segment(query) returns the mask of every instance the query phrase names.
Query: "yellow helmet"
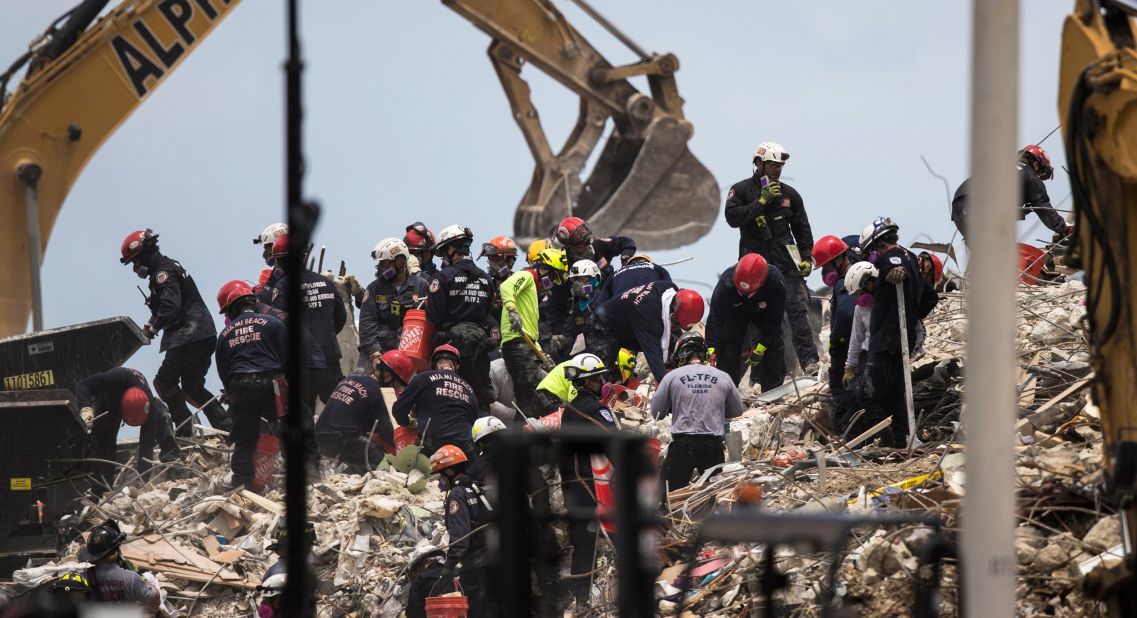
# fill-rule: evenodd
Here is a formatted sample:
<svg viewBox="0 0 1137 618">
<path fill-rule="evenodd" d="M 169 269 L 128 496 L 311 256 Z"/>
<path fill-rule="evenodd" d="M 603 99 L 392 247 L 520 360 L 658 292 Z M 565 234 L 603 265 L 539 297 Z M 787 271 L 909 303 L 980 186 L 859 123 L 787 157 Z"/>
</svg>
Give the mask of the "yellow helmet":
<svg viewBox="0 0 1137 618">
<path fill-rule="evenodd" d="M 636 365 L 636 354 L 625 348 L 621 348 L 618 353 L 617 364 L 621 374 L 622 381 L 628 380 L 634 373 Z"/>
<path fill-rule="evenodd" d="M 532 242 L 528 248 L 527 255 L 527 260 L 531 266 L 537 258 L 539 253 L 543 250 L 550 247 L 550 242 L 546 239 L 539 239 Z"/>
<path fill-rule="evenodd" d="M 642 260 L 654 264 L 654 262 L 650 255 L 642 253 L 631 256 L 626 260 L 625 264 L 630 264 Z"/>
<path fill-rule="evenodd" d="M 563 283 L 568 273 L 568 265 L 566 252 L 564 250 L 548 248 L 540 251 L 531 266 L 535 267 L 542 266 L 546 267 L 550 271 L 548 275 L 556 285 Z"/>
</svg>

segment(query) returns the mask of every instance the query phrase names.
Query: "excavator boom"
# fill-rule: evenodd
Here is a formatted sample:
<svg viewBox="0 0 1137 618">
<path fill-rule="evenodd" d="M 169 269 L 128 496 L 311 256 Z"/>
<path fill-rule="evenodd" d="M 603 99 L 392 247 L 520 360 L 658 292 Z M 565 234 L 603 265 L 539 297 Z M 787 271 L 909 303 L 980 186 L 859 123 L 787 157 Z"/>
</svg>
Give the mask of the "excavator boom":
<svg viewBox="0 0 1137 618">
<path fill-rule="evenodd" d="M 684 117 L 674 75 L 680 64 L 674 54 L 648 56 L 634 47 L 642 61 L 628 66 L 614 67 L 573 27 L 549 0 L 442 0 L 448 6 L 492 37 L 488 52 L 536 163 L 532 180 L 519 205 L 514 221 L 515 235 L 522 241 L 547 236 L 563 217 L 573 215 L 585 218 L 598 235 L 622 234 L 632 236 L 643 249 L 667 249 L 692 243 L 707 233 L 717 217 L 720 201 L 719 188 L 710 172 L 691 154 L 687 146 L 694 128 Z M 525 63 L 534 65 L 577 94 L 581 100 L 578 122 L 560 152 L 553 154 L 520 72 Z M 579 179 L 586 162 L 602 136 L 608 119 L 613 120 L 613 129 L 587 182 Z M 638 92 L 626 78 L 642 75 L 647 77 L 651 96 Z M 594 16 L 599 15 L 580 0 L 574 0 Z"/>
<path fill-rule="evenodd" d="M 0 110 L 0 245 L 4 248 L 0 265 L 0 337 L 23 332 L 32 306 L 32 284 L 38 277 L 38 262 L 69 189 L 96 150 L 238 4 L 240 0 L 126 0 L 87 29 L 107 0 L 86 1 L 73 10 L 66 24 L 25 57 L 30 62 L 27 76 Z M 72 20 L 83 22 L 79 28 Z"/>
</svg>

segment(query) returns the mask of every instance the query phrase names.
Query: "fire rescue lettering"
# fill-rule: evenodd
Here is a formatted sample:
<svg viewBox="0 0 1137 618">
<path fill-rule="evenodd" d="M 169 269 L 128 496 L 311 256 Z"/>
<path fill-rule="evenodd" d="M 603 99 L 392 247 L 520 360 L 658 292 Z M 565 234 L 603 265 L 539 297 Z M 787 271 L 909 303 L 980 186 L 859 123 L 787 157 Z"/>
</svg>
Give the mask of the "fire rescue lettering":
<svg viewBox="0 0 1137 618">
<path fill-rule="evenodd" d="M 339 401 L 347 405 L 353 405 L 357 399 L 366 399 L 368 395 L 366 389 L 362 384 L 350 379 L 344 379 L 331 394 L 332 399 Z"/>
<path fill-rule="evenodd" d="M 227 339 L 230 349 L 249 343 L 262 340 L 262 333 L 258 332 L 254 326 L 266 326 L 268 323 L 268 319 L 251 317 L 243 319 L 240 326 L 230 325 L 223 334 Z"/>
<path fill-rule="evenodd" d="M 431 381 L 435 383 L 435 396 L 444 397 L 461 401 L 467 404 L 471 402 L 467 389 L 460 383 L 451 380 L 443 375 L 435 374 L 430 376 Z"/>
<path fill-rule="evenodd" d="M 176 33 L 178 39 L 165 43 L 159 40 L 151 24 L 147 24 L 147 19 L 153 20 L 157 17 L 149 11 L 130 25 L 149 53 L 145 52 L 121 34 L 112 37 L 111 44 L 120 65 L 138 97 L 143 98 L 185 54 L 187 46 L 192 46 L 216 20 L 220 12 L 225 12 L 237 3 L 232 0 L 162 0 L 157 6 L 160 17 L 167 29 Z M 204 16 L 206 26 L 196 33 L 189 28 L 189 24 L 199 9 Z"/>
</svg>

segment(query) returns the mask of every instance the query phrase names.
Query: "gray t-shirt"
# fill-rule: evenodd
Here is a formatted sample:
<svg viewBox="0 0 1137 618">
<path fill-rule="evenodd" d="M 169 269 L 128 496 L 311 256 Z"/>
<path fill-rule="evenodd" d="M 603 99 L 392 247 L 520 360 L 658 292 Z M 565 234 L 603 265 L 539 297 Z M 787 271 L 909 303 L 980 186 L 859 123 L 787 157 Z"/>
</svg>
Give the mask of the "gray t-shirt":
<svg viewBox="0 0 1137 618">
<path fill-rule="evenodd" d="M 151 587 L 149 583 L 137 572 L 124 568 L 112 562 L 104 562 L 96 565 L 91 583 L 96 592 L 96 599 L 102 602 L 137 603 L 152 610 L 156 610 L 160 602 L 160 592 Z"/>
<path fill-rule="evenodd" d="M 690 364 L 668 372 L 661 381 L 652 399 L 651 408 L 655 418 L 661 418 L 669 413 L 673 413 L 672 434 L 682 434 L 723 435 L 725 419 L 740 416 L 744 409 L 740 393 L 727 373 L 716 368 L 700 364 Z"/>
</svg>

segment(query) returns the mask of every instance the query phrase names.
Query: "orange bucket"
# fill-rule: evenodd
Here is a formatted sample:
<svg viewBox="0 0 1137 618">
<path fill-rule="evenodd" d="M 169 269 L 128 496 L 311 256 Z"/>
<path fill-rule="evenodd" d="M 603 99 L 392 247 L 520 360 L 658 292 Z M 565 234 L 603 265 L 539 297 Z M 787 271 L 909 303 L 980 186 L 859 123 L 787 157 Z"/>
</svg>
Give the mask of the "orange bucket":
<svg viewBox="0 0 1137 618">
<path fill-rule="evenodd" d="M 435 333 L 435 327 L 426 318 L 426 310 L 416 309 L 411 309 L 406 311 L 403 322 L 403 328 L 398 347 L 410 357 L 416 371 L 423 371 L 428 369 L 430 365 L 430 357 L 433 350 L 433 340 Z"/>
<path fill-rule="evenodd" d="M 394 446 L 396 453 L 405 447 L 413 445 L 417 442 L 418 435 L 416 430 L 410 427 L 398 426 L 394 430 L 394 438 L 395 444 Z"/>
<path fill-rule="evenodd" d="M 270 484 L 275 469 L 277 456 L 280 449 L 280 440 L 275 434 L 262 432 L 258 439 L 254 456 L 254 478 L 249 484 L 249 489 L 257 493 L 261 492 Z"/>
<path fill-rule="evenodd" d="M 661 443 L 659 439 L 652 437 L 648 437 L 645 442 L 647 451 L 654 467 L 658 468 L 661 449 Z"/>
<path fill-rule="evenodd" d="M 1045 253 L 1041 250 L 1033 246 L 1022 243 L 1018 243 L 1019 257 L 1019 263 L 1020 281 L 1028 285 L 1037 285 L 1041 277 L 1042 270 L 1045 264 Z"/>
<path fill-rule="evenodd" d="M 468 604 L 468 599 L 464 596 L 442 596 L 438 597 L 428 597 L 425 602 L 425 610 L 427 618 L 464 618 L 467 616 Z"/>
</svg>

